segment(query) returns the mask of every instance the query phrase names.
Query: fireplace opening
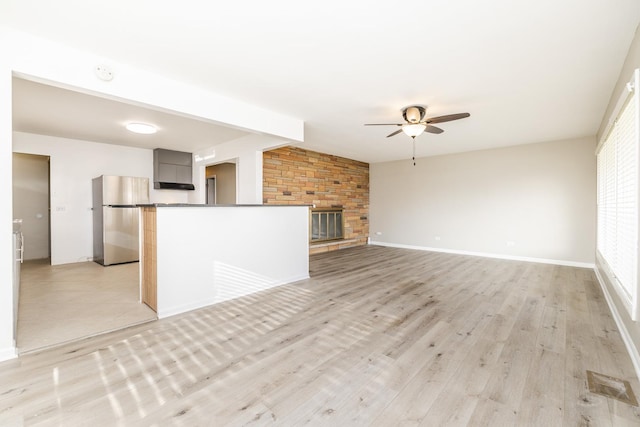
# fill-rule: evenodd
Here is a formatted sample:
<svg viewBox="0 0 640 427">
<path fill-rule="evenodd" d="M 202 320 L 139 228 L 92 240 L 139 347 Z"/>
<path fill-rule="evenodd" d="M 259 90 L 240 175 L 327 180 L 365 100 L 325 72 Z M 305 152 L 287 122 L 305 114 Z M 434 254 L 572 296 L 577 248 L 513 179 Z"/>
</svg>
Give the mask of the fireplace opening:
<svg viewBox="0 0 640 427">
<path fill-rule="evenodd" d="M 310 211 L 310 242 L 318 242 L 343 239 L 344 220 L 343 209 L 341 208 L 312 208 Z"/>
</svg>

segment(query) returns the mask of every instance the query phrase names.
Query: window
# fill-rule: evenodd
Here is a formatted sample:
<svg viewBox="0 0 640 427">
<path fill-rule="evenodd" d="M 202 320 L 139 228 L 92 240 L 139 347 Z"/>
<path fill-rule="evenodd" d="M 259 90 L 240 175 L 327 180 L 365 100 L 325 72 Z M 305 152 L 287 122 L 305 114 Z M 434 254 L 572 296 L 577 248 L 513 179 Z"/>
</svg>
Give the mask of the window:
<svg viewBox="0 0 640 427">
<path fill-rule="evenodd" d="M 636 70 L 632 81 L 627 86 L 628 91 L 621 98 L 613 115 L 615 119 L 607 128 L 597 151 L 597 249 L 605 263 L 615 288 L 627 307 L 633 320 L 638 319 L 638 290 L 637 269 L 638 213 L 639 113 L 637 92 L 639 71 Z"/>
<path fill-rule="evenodd" d="M 311 217 L 310 224 L 310 242 L 316 242 L 334 240 L 343 238 L 343 208 L 319 208 L 317 209 L 311 209 L 310 213 Z"/>
</svg>

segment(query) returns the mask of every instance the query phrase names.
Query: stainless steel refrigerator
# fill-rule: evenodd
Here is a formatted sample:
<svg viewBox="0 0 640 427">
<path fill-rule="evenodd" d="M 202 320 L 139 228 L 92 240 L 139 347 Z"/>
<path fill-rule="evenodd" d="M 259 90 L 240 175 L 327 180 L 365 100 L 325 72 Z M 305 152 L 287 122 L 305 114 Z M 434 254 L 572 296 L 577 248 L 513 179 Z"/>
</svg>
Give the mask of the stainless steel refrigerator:
<svg viewBox="0 0 640 427">
<path fill-rule="evenodd" d="M 149 204 L 149 178 L 114 176 L 108 176 L 104 175 L 93 179 L 93 239 L 94 261 L 105 266 L 116 264 L 139 261 L 139 209 L 137 204 Z"/>
</svg>

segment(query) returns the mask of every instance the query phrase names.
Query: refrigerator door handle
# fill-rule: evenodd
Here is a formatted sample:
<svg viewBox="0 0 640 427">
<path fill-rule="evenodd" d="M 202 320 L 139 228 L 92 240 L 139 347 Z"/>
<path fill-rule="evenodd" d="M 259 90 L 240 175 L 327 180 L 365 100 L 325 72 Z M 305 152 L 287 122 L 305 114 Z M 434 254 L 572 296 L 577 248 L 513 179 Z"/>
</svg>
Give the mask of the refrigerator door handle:
<svg viewBox="0 0 640 427">
<path fill-rule="evenodd" d="M 20 261 L 18 262 L 23 263 L 24 259 L 24 237 L 22 232 L 19 233 L 20 239 L 20 248 L 17 248 L 18 253 L 19 251 L 19 256 L 17 260 L 15 261 Z"/>
</svg>

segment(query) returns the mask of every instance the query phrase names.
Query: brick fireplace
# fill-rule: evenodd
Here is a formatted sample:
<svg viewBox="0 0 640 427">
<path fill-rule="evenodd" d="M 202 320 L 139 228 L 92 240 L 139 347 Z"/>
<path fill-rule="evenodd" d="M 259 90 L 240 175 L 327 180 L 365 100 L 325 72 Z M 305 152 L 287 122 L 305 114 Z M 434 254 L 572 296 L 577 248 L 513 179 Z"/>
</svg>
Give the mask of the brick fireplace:
<svg viewBox="0 0 640 427">
<path fill-rule="evenodd" d="M 369 234 L 369 164 L 337 156 L 310 151 L 295 147 L 284 147 L 263 153 L 263 204 L 307 204 L 314 205 L 316 210 L 331 211 L 341 211 L 343 224 L 342 238 L 328 239 L 310 242 L 310 254 L 366 244 Z M 310 240 L 314 231 L 310 230 Z M 311 215 L 309 223 L 313 226 Z M 330 221 L 328 216 L 325 221 Z"/>
</svg>

